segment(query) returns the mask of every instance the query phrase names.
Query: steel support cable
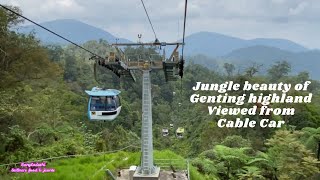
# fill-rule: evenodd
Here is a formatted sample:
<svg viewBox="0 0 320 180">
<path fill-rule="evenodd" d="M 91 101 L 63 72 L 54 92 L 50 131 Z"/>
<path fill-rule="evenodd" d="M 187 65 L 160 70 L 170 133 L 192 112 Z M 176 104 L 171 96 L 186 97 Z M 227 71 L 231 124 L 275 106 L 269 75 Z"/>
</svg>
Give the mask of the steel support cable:
<svg viewBox="0 0 320 180">
<path fill-rule="evenodd" d="M 185 36 L 186 23 L 187 13 L 187 0 L 185 0 L 185 7 L 184 18 L 183 33 L 183 37 L 182 52 L 182 60 L 184 56 L 184 50 Z"/>
<path fill-rule="evenodd" d="M 143 0 L 141 0 L 141 2 L 142 4 L 148 19 L 154 34 L 156 40 L 157 40 L 157 36 L 155 32 L 154 28 L 149 16 L 145 6 Z"/>
<path fill-rule="evenodd" d="M 39 24 L 24 16 L 8 8 L 3 5 L 0 4 L 0 8 L 1 7 L 6 10 L 9 11 L 14 14 L 21 17 L 30 22 L 34 24 L 51 33 L 57 36 L 74 45 L 79 48 L 80 48 L 85 51 L 88 52 L 94 56 L 98 57 L 102 59 L 104 59 L 104 58 L 85 48 L 79 45 L 64 37 L 45 27 Z"/>
<path fill-rule="evenodd" d="M 184 57 L 184 53 L 185 37 L 186 22 L 187 14 L 187 0 L 185 0 L 185 5 L 184 18 L 183 33 L 182 51 L 181 59 L 179 63 L 179 74 L 181 78 L 180 81 L 180 94 L 182 97 L 182 80 L 184 68 L 184 64 L 185 62 Z"/>
<path fill-rule="evenodd" d="M 182 105 L 182 90 L 183 92 L 182 85 L 183 70 L 184 68 L 184 54 L 185 38 L 185 31 L 186 27 L 187 11 L 187 0 L 185 0 L 184 18 L 183 33 L 182 51 L 182 58 L 180 64 L 180 69 L 181 67 L 180 72 L 181 70 L 180 75 L 181 75 L 180 84 L 180 99 Z"/>
</svg>

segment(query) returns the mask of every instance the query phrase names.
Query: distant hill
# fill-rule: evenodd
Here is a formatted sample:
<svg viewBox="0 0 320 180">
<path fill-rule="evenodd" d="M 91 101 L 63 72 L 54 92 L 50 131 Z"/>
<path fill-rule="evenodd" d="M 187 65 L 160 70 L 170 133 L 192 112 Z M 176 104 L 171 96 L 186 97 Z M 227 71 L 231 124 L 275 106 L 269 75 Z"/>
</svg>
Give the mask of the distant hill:
<svg viewBox="0 0 320 180">
<path fill-rule="evenodd" d="M 186 40 L 185 53 L 188 55 L 192 55 L 201 54 L 205 55 L 209 57 L 218 57 L 226 55 L 237 49 L 253 46 L 259 45 L 273 47 L 293 52 L 300 52 L 307 51 L 308 49 L 298 44 L 288 40 L 282 39 L 265 39 L 261 38 L 250 40 L 246 40 L 239 38 L 234 37 L 212 32 L 199 32 L 190 35 L 186 37 L 185 42 Z M 60 19 L 57 20 L 41 23 L 40 24 L 69 39 L 77 43 L 83 43 L 92 40 L 104 39 L 111 43 L 114 43 L 118 37 L 116 37 L 110 33 L 104 30 L 73 19 Z M 48 43 L 67 44 L 67 42 L 60 38 L 48 32 L 37 26 L 33 25 L 19 27 L 17 31 L 21 33 L 29 33 L 33 31 L 35 32 L 37 37 L 44 43 Z M 121 38 L 120 37 L 118 42 L 130 42 L 129 40 Z"/>
<path fill-rule="evenodd" d="M 314 50 L 299 52 L 293 52 L 282 50 L 278 48 L 265 46 L 253 46 L 251 47 L 241 48 L 233 51 L 230 53 L 220 58 L 228 62 L 232 62 L 238 65 L 244 66 L 244 67 L 248 66 L 254 62 L 264 65 L 263 69 L 268 69 L 270 65 L 274 64 L 277 61 L 285 60 L 289 62 L 292 66 L 292 72 L 297 73 L 302 71 L 306 71 L 310 72 L 311 77 L 315 79 L 320 79 L 320 73 L 319 69 L 320 65 L 320 50 Z"/>
<path fill-rule="evenodd" d="M 48 22 L 40 23 L 43 26 L 63 36 L 72 41 L 80 44 L 86 42 L 90 40 L 97 40 L 102 39 L 106 40 L 111 43 L 114 43 L 118 37 L 113 36 L 113 35 L 106 31 L 76 20 L 70 19 L 62 19 Z M 37 26 L 33 25 L 26 26 L 18 27 L 17 31 L 21 33 L 29 33 L 33 31 L 36 33 L 36 37 L 37 37 L 44 43 L 65 44 L 69 43 L 64 40 Z M 121 38 L 120 37 L 118 42 L 130 42 L 129 40 Z"/>
<path fill-rule="evenodd" d="M 273 47 L 288 51 L 295 52 L 300 52 L 307 51 L 308 49 L 298 44 L 288 40 L 282 39 L 265 39 L 261 38 L 250 40 L 246 40 L 221 34 L 210 32 L 200 32 L 198 33 L 192 34 L 186 37 L 185 40 L 186 44 L 185 49 L 186 54 L 191 55 L 198 54 L 202 54 L 211 57 L 217 57 L 226 55 L 237 49 L 260 45 L 265 46 Z"/>
<path fill-rule="evenodd" d="M 293 73 L 304 71 L 309 71 L 311 76 L 316 79 L 320 79 L 320 71 L 316 68 L 320 66 L 320 50 L 315 50 L 311 51 L 303 46 L 291 41 L 283 39 L 271 39 L 259 38 L 250 40 L 246 40 L 217 33 L 209 32 L 199 32 L 187 36 L 185 40 L 186 41 L 185 52 L 186 55 L 196 57 L 193 61 L 214 69 L 225 62 L 232 62 L 245 67 L 254 62 L 264 64 L 264 69 L 266 69 L 275 62 L 281 60 L 287 60 L 293 67 Z M 91 40 L 95 40 L 104 39 L 111 43 L 114 43 L 117 37 L 106 31 L 76 20 L 70 19 L 61 19 L 40 24 L 67 38 L 77 43 L 81 44 Z M 67 44 L 68 42 L 34 25 L 18 27 L 17 31 L 21 33 L 29 33 L 33 31 L 35 32 L 37 37 L 44 43 Z M 129 40 L 121 38 L 120 37 L 118 42 L 130 42 Z"/>
</svg>

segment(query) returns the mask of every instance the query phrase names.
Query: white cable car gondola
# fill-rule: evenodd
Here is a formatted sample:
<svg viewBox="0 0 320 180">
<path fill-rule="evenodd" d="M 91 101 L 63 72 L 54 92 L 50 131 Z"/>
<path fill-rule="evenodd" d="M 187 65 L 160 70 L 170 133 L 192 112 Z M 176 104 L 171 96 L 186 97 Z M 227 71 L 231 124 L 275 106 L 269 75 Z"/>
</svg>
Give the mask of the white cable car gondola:
<svg viewBox="0 0 320 180">
<path fill-rule="evenodd" d="M 180 127 L 178 127 L 178 129 L 176 131 L 176 137 L 179 138 L 183 138 L 184 132 L 184 128 Z"/>
<path fill-rule="evenodd" d="M 164 137 L 169 135 L 169 130 L 167 128 L 163 128 L 165 129 L 162 129 L 162 136 L 164 136 Z"/>
<path fill-rule="evenodd" d="M 119 97 L 120 92 L 119 90 L 111 89 L 104 89 L 96 87 L 93 87 L 91 91 L 86 91 L 88 90 L 84 91 L 90 96 L 88 104 L 88 118 L 91 120 L 103 120 L 110 121 L 115 119 L 119 114 L 121 110 L 121 105 Z"/>
</svg>

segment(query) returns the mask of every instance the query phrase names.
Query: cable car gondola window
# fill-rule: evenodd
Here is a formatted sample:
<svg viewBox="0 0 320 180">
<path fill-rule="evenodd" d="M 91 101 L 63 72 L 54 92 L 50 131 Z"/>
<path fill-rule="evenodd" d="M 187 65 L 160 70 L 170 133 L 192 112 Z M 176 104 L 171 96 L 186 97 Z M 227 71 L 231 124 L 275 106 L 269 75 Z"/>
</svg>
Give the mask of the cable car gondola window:
<svg viewBox="0 0 320 180">
<path fill-rule="evenodd" d="M 120 98 L 118 96 L 114 96 L 115 102 L 116 100 L 116 105 L 119 106 L 121 106 Z"/>
<path fill-rule="evenodd" d="M 107 111 L 111 111 L 116 109 L 116 103 L 113 97 L 109 96 L 110 97 L 105 97 L 107 98 L 106 105 L 106 109 Z"/>
<path fill-rule="evenodd" d="M 90 91 L 86 91 L 86 92 L 90 97 L 89 96 L 88 112 L 88 116 L 90 120 L 108 120 L 110 121 L 116 118 L 119 114 L 121 110 L 121 107 L 118 94 L 120 94 L 120 91 L 113 89 L 104 89 L 95 87 Z"/>
<path fill-rule="evenodd" d="M 90 108 L 91 111 L 111 111 L 116 110 L 116 108 L 120 106 L 120 102 L 118 97 L 116 96 L 102 96 L 100 97 L 92 97 Z"/>
<path fill-rule="evenodd" d="M 105 111 L 106 109 L 106 97 L 95 97 L 93 96 L 91 100 L 90 109 L 92 111 Z"/>
</svg>

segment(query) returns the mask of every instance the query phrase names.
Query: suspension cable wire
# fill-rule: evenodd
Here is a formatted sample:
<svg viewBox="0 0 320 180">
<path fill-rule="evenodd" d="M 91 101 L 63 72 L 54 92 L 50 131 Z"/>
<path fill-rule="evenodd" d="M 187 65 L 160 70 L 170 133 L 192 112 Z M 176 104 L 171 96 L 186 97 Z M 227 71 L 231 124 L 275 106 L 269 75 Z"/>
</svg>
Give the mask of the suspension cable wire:
<svg viewBox="0 0 320 180">
<path fill-rule="evenodd" d="M 63 156 L 53 157 L 42 159 L 30 161 L 21 162 L 13 163 L 4 164 L 0 164 L 0 167 L 5 166 L 15 165 L 23 163 L 28 163 L 44 161 L 48 160 L 59 159 L 67 158 L 72 157 L 83 157 L 97 155 L 104 154 L 108 154 L 113 153 L 127 149 L 131 147 L 136 148 L 140 148 L 140 147 L 133 145 L 128 145 L 128 146 L 121 148 L 117 150 L 106 151 L 104 152 L 100 152 L 89 154 L 83 154 L 71 155 L 67 155 Z"/>
<path fill-rule="evenodd" d="M 183 67 L 184 65 L 184 54 L 185 38 L 185 31 L 186 27 L 187 11 L 187 0 L 185 0 L 184 18 L 183 33 L 182 51 L 181 58 L 182 58 L 180 63 L 182 64 L 182 68 L 185 68 Z M 180 100 L 182 105 L 182 99 L 183 87 L 182 89 L 183 84 L 182 80 L 182 76 L 181 75 L 180 82 Z M 183 76 L 183 71 L 182 74 Z"/>
<path fill-rule="evenodd" d="M 184 56 L 184 50 L 185 36 L 186 23 L 187 13 L 187 0 L 185 0 L 185 4 L 184 19 L 183 33 L 183 37 L 182 52 L 182 59 L 185 59 L 183 58 Z"/>
<path fill-rule="evenodd" d="M 177 38 L 177 42 L 179 40 L 180 36 L 180 20 L 178 18 L 178 27 L 177 31 L 178 29 Z"/>
<path fill-rule="evenodd" d="M 14 14 L 21 17 L 26 20 L 36 25 L 37 26 L 38 26 L 47 31 L 55 35 L 72 44 L 79 48 L 80 48 L 85 51 L 91 54 L 96 57 L 98 57 L 102 59 L 104 59 L 104 58 L 89 50 L 68 39 L 47 28 L 39 24 L 24 16 L 14 11 L 9 8 L 5 7 L 5 6 L 0 4 L 0 8 L 1 7 L 6 10 L 9 11 Z"/>
<path fill-rule="evenodd" d="M 141 0 L 141 2 L 143 6 L 148 19 L 154 34 L 156 40 L 157 40 L 157 36 L 155 32 L 154 28 L 149 16 L 145 6 L 143 0 Z"/>
<path fill-rule="evenodd" d="M 184 41 L 186 32 L 186 28 L 187 14 L 188 0 L 185 0 L 184 11 L 183 27 L 182 43 L 181 54 L 181 62 L 180 62 L 182 70 L 181 74 L 180 83 L 180 92 L 181 96 L 180 97 L 180 102 L 182 99 L 182 78 L 183 74 L 184 62 Z"/>
</svg>

